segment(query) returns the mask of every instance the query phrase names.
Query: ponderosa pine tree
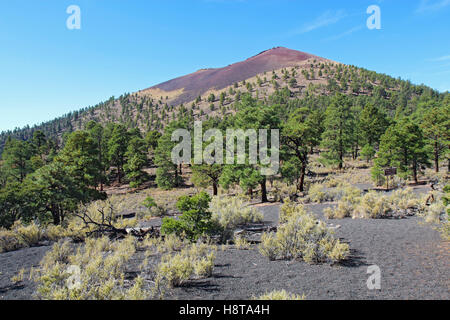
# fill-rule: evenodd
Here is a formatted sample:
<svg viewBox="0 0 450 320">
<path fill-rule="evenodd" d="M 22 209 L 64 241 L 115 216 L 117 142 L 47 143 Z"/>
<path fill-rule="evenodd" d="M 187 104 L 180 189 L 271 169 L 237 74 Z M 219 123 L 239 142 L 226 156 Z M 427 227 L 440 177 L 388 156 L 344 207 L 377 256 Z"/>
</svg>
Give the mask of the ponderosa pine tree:
<svg viewBox="0 0 450 320">
<path fill-rule="evenodd" d="M 55 162 L 60 162 L 69 170 L 71 177 L 77 180 L 80 184 L 95 188 L 102 182 L 102 167 L 98 157 L 98 147 L 96 142 L 94 141 L 89 133 L 85 131 L 76 131 L 70 134 L 62 151 L 58 155 L 55 160 Z"/>
<path fill-rule="evenodd" d="M 130 187 L 134 188 L 140 186 L 144 182 L 147 177 L 147 173 L 143 171 L 143 169 L 147 163 L 147 149 L 146 142 L 141 138 L 135 136 L 129 142 L 125 156 L 127 160 L 126 164 L 124 165 L 124 169 L 127 178 L 130 182 Z"/>
<path fill-rule="evenodd" d="M 377 164 L 381 167 L 393 166 L 398 167 L 400 174 L 403 174 L 404 176 L 411 175 L 416 183 L 418 183 L 418 173 L 421 167 L 430 165 L 426 140 L 420 127 L 409 118 L 405 117 L 400 119 L 394 124 L 387 129 L 385 134 L 381 137 L 380 148 L 378 155 Z"/>
<path fill-rule="evenodd" d="M 211 186 L 213 187 L 213 194 L 215 197 L 218 193 L 219 180 L 223 170 L 223 166 L 218 164 L 209 165 L 207 164 L 200 165 L 192 165 L 192 175 L 191 180 L 194 185 L 198 187 L 205 188 Z"/>
<path fill-rule="evenodd" d="M 34 216 L 44 215 L 49 211 L 53 219 L 53 223 L 57 225 L 61 224 L 69 213 L 74 211 L 80 203 L 87 203 L 91 201 L 106 198 L 105 194 L 98 192 L 74 177 L 72 169 L 60 161 L 54 161 L 26 177 L 23 187 L 27 189 L 27 194 L 33 197 L 33 204 L 35 209 Z"/>
<path fill-rule="evenodd" d="M 284 170 L 282 170 L 285 178 L 291 179 L 297 181 L 297 188 L 300 192 L 304 192 L 304 184 L 307 166 L 308 167 L 310 150 L 319 144 L 319 129 L 315 124 L 313 117 L 313 114 L 309 108 L 303 107 L 293 112 L 290 116 L 282 131 L 282 143 L 285 150 L 284 154 L 286 162 Z M 289 160 L 293 157 L 295 157 L 297 161 Z M 295 175 L 295 177 L 288 177 L 285 175 Z M 299 166 L 297 171 L 295 170 L 295 166 Z"/>
<path fill-rule="evenodd" d="M 3 170 L 7 177 L 19 182 L 21 182 L 25 179 L 26 175 L 32 172 L 32 165 L 30 160 L 34 154 L 33 146 L 28 142 L 9 138 L 6 143 L 3 152 L 2 156 L 3 166 Z"/>
<path fill-rule="evenodd" d="M 90 121 L 86 126 L 86 129 L 97 146 L 98 163 L 99 163 L 101 171 L 101 175 L 99 180 L 100 186 L 100 190 L 103 191 L 103 187 L 106 182 L 106 172 L 109 166 L 108 162 L 107 149 L 107 141 L 105 138 L 105 130 L 102 125 L 94 121 Z"/>
<path fill-rule="evenodd" d="M 424 134 L 428 140 L 430 145 L 432 148 L 435 170 L 437 172 L 439 172 L 439 161 L 443 155 L 447 152 L 450 145 L 450 104 L 448 105 L 440 105 L 431 107 L 426 110 L 420 125 L 423 130 Z"/>
<path fill-rule="evenodd" d="M 272 146 L 270 145 L 271 137 L 271 129 L 280 129 L 280 120 L 275 107 L 265 105 L 253 98 L 249 95 L 245 95 L 242 100 L 238 108 L 238 112 L 235 117 L 235 128 L 244 130 L 253 129 L 258 133 L 258 129 L 267 129 L 267 137 L 268 141 L 267 148 L 269 151 Z M 227 164 L 224 170 L 224 175 L 220 180 L 223 187 L 230 183 L 234 183 L 238 180 L 240 185 L 243 190 L 247 190 L 251 196 L 254 189 L 258 183 L 261 188 L 261 198 L 262 202 L 267 202 L 267 188 L 266 186 L 267 176 L 261 174 L 261 169 L 264 167 L 259 160 L 257 164 L 248 164 L 248 150 L 246 150 L 246 164 L 239 164 L 235 165 Z M 261 151 L 258 146 L 258 153 Z"/>
<path fill-rule="evenodd" d="M 108 158 L 111 165 L 116 167 L 117 170 L 118 182 L 121 183 L 123 174 L 123 168 L 126 162 L 126 154 L 128 146 L 129 138 L 129 134 L 125 126 L 121 124 L 115 124 L 112 130 L 108 143 Z"/>
<path fill-rule="evenodd" d="M 362 145 L 368 145 L 375 149 L 378 145 L 381 137 L 384 133 L 389 125 L 389 122 L 385 113 L 373 104 L 371 103 L 365 106 L 361 112 L 358 125 L 360 129 L 362 141 Z"/>
<path fill-rule="evenodd" d="M 179 186 L 182 181 L 178 171 L 178 165 L 172 161 L 172 149 L 176 146 L 177 142 L 172 142 L 172 133 L 177 129 L 185 128 L 185 125 L 179 122 L 171 122 L 165 129 L 164 133 L 158 140 L 158 145 L 155 151 L 155 163 L 157 167 L 156 174 L 156 182 L 159 188 L 169 190 Z"/>
<path fill-rule="evenodd" d="M 325 129 L 324 133 L 322 135 L 322 142 L 321 146 L 327 151 L 322 154 L 324 161 L 330 164 L 338 165 L 339 170 L 343 168 L 345 154 L 347 153 L 352 146 L 352 139 L 354 120 L 351 110 L 351 105 L 348 99 L 345 95 L 338 93 L 333 98 L 326 111 L 326 117 L 324 125 Z"/>
<path fill-rule="evenodd" d="M 161 136 L 161 134 L 159 131 L 153 130 L 151 131 L 149 131 L 146 135 L 145 140 L 147 144 L 147 148 L 153 151 L 156 150 L 156 149 L 158 145 L 158 140 Z"/>
</svg>

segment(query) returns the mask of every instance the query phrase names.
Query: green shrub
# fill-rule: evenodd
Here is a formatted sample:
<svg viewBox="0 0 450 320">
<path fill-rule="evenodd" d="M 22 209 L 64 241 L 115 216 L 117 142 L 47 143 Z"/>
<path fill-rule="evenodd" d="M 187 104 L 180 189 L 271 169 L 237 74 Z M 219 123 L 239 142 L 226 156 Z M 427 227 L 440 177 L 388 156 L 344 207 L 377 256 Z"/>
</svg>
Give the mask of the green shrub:
<svg viewBox="0 0 450 320">
<path fill-rule="evenodd" d="M 209 195 L 205 192 L 201 192 L 193 197 L 183 196 L 177 201 L 177 207 L 182 213 L 178 220 L 173 218 L 164 218 L 161 229 L 162 234 L 175 234 L 178 236 L 184 235 L 193 242 L 201 236 L 211 234 L 215 231 L 215 225 L 211 219 L 212 213 L 208 210 L 211 199 Z"/>
</svg>

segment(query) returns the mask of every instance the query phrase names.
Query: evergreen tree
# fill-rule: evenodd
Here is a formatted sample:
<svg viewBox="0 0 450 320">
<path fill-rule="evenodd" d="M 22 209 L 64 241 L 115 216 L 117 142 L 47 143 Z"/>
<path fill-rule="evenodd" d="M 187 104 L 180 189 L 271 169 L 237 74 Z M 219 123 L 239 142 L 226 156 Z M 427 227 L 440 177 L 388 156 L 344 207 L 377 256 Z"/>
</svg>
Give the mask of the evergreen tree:
<svg viewBox="0 0 450 320">
<path fill-rule="evenodd" d="M 354 119 L 351 110 L 351 106 L 347 97 L 338 93 L 333 98 L 326 111 L 325 130 L 322 136 L 322 147 L 327 150 L 323 155 L 324 160 L 328 163 L 333 164 L 337 164 L 339 169 L 343 168 L 345 154 L 347 153 L 352 146 L 352 136 L 354 123 Z"/>
<path fill-rule="evenodd" d="M 106 172 L 109 167 L 108 159 L 107 154 L 107 141 L 105 137 L 105 130 L 102 125 L 94 121 L 90 121 L 86 126 L 86 129 L 97 146 L 96 150 L 98 158 L 98 163 L 100 167 L 101 173 L 99 177 L 100 186 L 100 190 L 103 191 L 103 187 L 106 182 Z"/>
<path fill-rule="evenodd" d="M 319 144 L 319 137 L 320 139 L 319 129 L 315 124 L 314 115 L 309 108 L 304 107 L 298 109 L 292 113 L 282 131 L 282 138 L 283 146 L 286 150 L 283 157 L 288 161 L 282 166 L 286 165 L 286 168 L 283 170 L 285 179 L 287 174 L 291 175 L 294 174 L 294 177 L 287 177 L 289 178 L 297 180 L 297 187 L 300 192 L 304 192 L 304 184 L 306 171 L 309 161 L 309 154 L 311 149 Z M 293 170 L 295 165 L 299 165 L 298 170 Z M 291 157 L 296 157 L 296 161 L 290 160 Z"/>
<path fill-rule="evenodd" d="M 424 139 L 423 133 L 419 126 L 410 119 L 405 117 L 389 127 L 386 132 L 381 138 L 380 146 L 380 150 L 378 154 L 377 164 L 381 167 L 392 166 L 398 167 L 400 173 L 405 176 L 412 174 L 413 178 L 416 183 L 418 182 L 418 172 L 422 166 L 429 166 L 428 152 L 425 137 Z"/>
<path fill-rule="evenodd" d="M 33 155 L 33 149 L 32 145 L 28 142 L 9 138 L 6 143 L 2 156 L 4 172 L 5 172 L 6 176 L 15 180 L 21 182 L 25 179 L 26 175 L 32 172 L 32 165 L 30 160 Z"/>
<path fill-rule="evenodd" d="M 434 161 L 435 171 L 439 173 L 439 161 L 446 152 L 448 153 L 448 149 L 450 145 L 450 104 L 442 106 L 434 106 L 425 111 L 425 113 L 421 122 L 421 127 L 432 148 Z"/>
<path fill-rule="evenodd" d="M 121 124 L 116 124 L 113 128 L 108 143 L 108 157 L 110 164 L 116 167 L 117 171 L 118 182 L 121 183 L 123 174 L 123 168 L 126 162 L 126 154 L 128 146 L 129 139 L 129 135 L 125 126 Z"/>
<path fill-rule="evenodd" d="M 142 170 L 147 163 L 147 152 L 146 143 L 143 138 L 135 137 L 130 140 L 125 156 L 128 162 L 124 165 L 124 169 L 127 178 L 130 182 L 130 187 L 134 188 L 140 186 L 144 181 L 147 177 L 147 174 Z"/>
<path fill-rule="evenodd" d="M 362 145 L 368 145 L 372 147 L 377 147 L 379 143 L 381 137 L 384 133 L 389 125 L 389 122 L 386 115 L 377 107 L 373 104 L 367 104 L 363 109 L 360 115 L 359 122 L 359 127 L 361 131 Z"/>
<path fill-rule="evenodd" d="M 157 147 L 155 153 L 155 163 L 157 167 L 156 176 L 156 182 L 159 188 L 168 190 L 176 187 L 180 185 L 181 181 L 178 170 L 178 164 L 173 163 L 171 155 L 173 149 L 176 145 L 176 142 L 171 141 L 172 133 L 177 129 L 182 128 L 179 122 L 171 122 L 166 128 L 163 135 L 159 138 Z"/>
<path fill-rule="evenodd" d="M 98 146 L 89 133 L 85 131 L 75 131 L 69 135 L 68 139 L 63 149 L 54 161 L 61 162 L 70 173 L 71 177 L 77 180 L 80 184 L 92 187 L 97 187 L 102 180 L 102 167 L 98 157 Z"/>
</svg>

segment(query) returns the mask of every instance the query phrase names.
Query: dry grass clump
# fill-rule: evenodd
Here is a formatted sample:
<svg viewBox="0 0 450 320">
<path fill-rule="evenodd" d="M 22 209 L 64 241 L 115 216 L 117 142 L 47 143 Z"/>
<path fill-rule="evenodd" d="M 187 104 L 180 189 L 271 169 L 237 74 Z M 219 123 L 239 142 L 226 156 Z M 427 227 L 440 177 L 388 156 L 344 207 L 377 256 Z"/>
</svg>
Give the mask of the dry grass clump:
<svg viewBox="0 0 450 320">
<path fill-rule="evenodd" d="M 174 234 L 169 234 L 162 238 L 158 238 L 156 244 L 158 253 L 170 253 L 178 251 L 180 251 L 185 247 L 189 245 L 191 243 L 187 239 L 183 239 Z"/>
<path fill-rule="evenodd" d="M 239 197 L 229 197 L 217 196 L 212 198 L 210 205 L 210 209 L 212 213 L 212 220 L 226 230 L 233 230 L 237 227 L 251 223 L 257 223 L 263 221 L 263 215 L 246 201 Z"/>
<path fill-rule="evenodd" d="M 276 180 L 275 182 L 274 180 L 272 187 L 269 192 L 269 193 L 273 198 L 274 202 L 278 202 L 282 200 L 287 198 L 291 198 L 297 194 L 297 187 L 294 185 L 289 185 L 280 181 Z"/>
<path fill-rule="evenodd" d="M 344 199 L 353 202 L 352 198 L 353 199 L 358 197 L 361 195 L 361 191 L 357 188 L 353 186 L 346 182 L 338 180 L 328 180 L 328 182 L 324 184 L 313 184 L 310 188 L 308 192 L 308 200 L 312 202 L 319 203 Z M 327 184 L 333 186 L 335 187 L 327 187 Z"/>
<path fill-rule="evenodd" d="M 24 280 L 25 270 L 26 269 L 22 268 L 17 275 L 16 275 L 11 278 L 11 282 L 15 284 L 21 283 Z"/>
<path fill-rule="evenodd" d="M 280 209 L 280 213 L 279 222 L 281 224 L 286 223 L 290 218 L 296 214 L 306 214 L 305 208 L 301 205 L 295 203 L 288 199 L 285 199 L 283 204 Z"/>
<path fill-rule="evenodd" d="M 272 291 L 264 294 L 256 298 L 252 298 L 255 300 L 280 300 L 284 301 L 291 300 L 298 300 L 298 301 L 302 300 L 306 300 L 306 296 L 304 294 L 300 295 L 289 293 L 285 290 L 274 290 Z"/>
<path fill-rule="evenodd" d="M 329 207 L 324 209 L 324 213 L 326 218 L 329 219 L 341 219 L 352 216 L 354 210 L 354 206 L 351 202 L 347 201 L 340 201 L 339 200 L 337 208 L 333 208 Z"/>
<path fill-rule="evenodd" d="M 303 211 L 299 210 L 289 217 L 286 222 L 280 225 L 276 234 L 270 233 L 264 233 L 262 237 L 259 249 L 262 254 L 271 260 L 280 259 L 286 260 L 301 259 L 309 263 L 316 263 L 329 261 L 336 262 L 345 259 L 349 253 L 349 248 L 347 244 L 343 243 L 333 237 L 333 232 L 322 222 L 314 218 L 314 216 Z"/>
<path fill-rule="evenodd" d="M 171 288 L 180 286 L 194 277 L 198 279 L 201 278 L 207 278 L 211 276 L 214 268 L 215 253 L 216 249 L 215 247 L 205 244 L 192 244 L 175 254 L 167 254 L 162 256 L 161 261 L 157 267 L 156 272 L 154 293 L 162 297 L 165 289 L 167 287 Z"/>
<path fill-rule="evenodd" d="M 410 215 L 412 215 L 422 210 L 421 201 L 417 196 L 415 196 L 411 188 L 407 188 L 394 191 L 391 195 L 380 194 L 374 191 L 368 193 L 363 196 L 359 196 L 349 193 L 340 200 L 336 208 L 328 208 L 324 210 L 325 216 L 329 219 L 342 219 L 347 217 L 351 217 L 355 219 L 379 219 L 393 217 L 397 217 L 401 218 Z"/>
<path fill-rule="evenodd" d="M 440 186 L 444 186 L 448 184 L 450 182 L 448 173 L 444 170 L 443 170 L 438 173 L 436 173 L 434 169 L 426 169 L 424 173 L 424 178 L 437 184 Z"/>
<path fill-rule="evenodd" d="M 325 185 L 320 184 L 316 183 L 318 184 L 312 184 L 309 189 L 308 192 L 308 200 L 312 202 L 319 203 L 320 203 L 333 200 L 333 197 L 327 191 L 327 189 Z"/>
<path fill-rule="evenodd" d="M 250 242 L 244 237 L 242 236 L 236 236 L 234 239 L 234 244 L 237 249 L 242 250 L 249 250 L 251 246 Z"/>
<path fill-rule="evenodd" d="M 0 229 L 0 252 L 5 252 L 17 250 L 22 248 L 34 246 L 46 238 L 44 230 L 43 230 L 36 224 L 34 222 L 28 225 L 24 225 L 20 220 L 15 222 L 11 229 L 12 230 Z"/>
<path fill-rule="evenodd" d="M 126 265 L 135 252 L 136 248 L 135 238 L 127 238 L 122 241 L 111 242 L 107 237 L 97 239 L 87 239 L 85 245 L 73 253 L 68 242 L 60 242 L 54 245 L 41 262 L 40 268 L 35 279 L 38 284 L 37 293 L 38 298 L 52 300 L 122 300 L 145 299 L 151 296 L 144 289 L 144 280 L 138 276 L 134 281 L 125 281 Z"/>
<path fill-rule="evenodd" d="M 5 252 L 17 250 L 23 247 L 17 235 L 14 231 L 4 229 L 0 229 L 0 253 Z"/>
<path fill-rule="evenodd" d="M 447 199 L 448 197 L 443 192 L 437 191 L 433 191 L 434 202 L 429 205 L 425 205 L 421 208 L 420 215 L 426 223 L 434 225 L 437 230 L 441 233 L 443 240 L 450 241 L 450 224 L 449 220 L 450 214 L 450 204 Z M 422 203 L 425 203 L 425 199 L 422 199 Z"/>
</svg>

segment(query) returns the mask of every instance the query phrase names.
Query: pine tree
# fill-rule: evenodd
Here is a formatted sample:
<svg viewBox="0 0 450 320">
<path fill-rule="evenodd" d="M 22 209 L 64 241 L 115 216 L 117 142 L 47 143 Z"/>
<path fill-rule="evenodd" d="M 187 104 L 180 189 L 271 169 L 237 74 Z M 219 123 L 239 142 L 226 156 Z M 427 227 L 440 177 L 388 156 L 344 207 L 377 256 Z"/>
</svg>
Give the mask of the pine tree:
<svg viewBox="0 0 450 320">
<path fill-rule="evenodd" d="M 323 155 L 324 160 L 328 163 L 333 164 L 337 164 L 339 169 L 343 168 L 345 154 L 347 153 L 352 146 L 352 139 L 354 120 L 350 103 L 347 97 L 338 93 L 333 98 L 326 111 L 325 130 L 322 136 L 322 147 L 327 150 Z"/>
<path fill-rule="evenodd" d="M 360 115 L 359 122 L 359 127 L 361 132 L 362 144 L 364 145 L 368 144 L 372 147 L 377 147 L 379 143 L 381 137 L 384 133 L 389 125 L 389 122 L 386 115 L 377 107 L 373 104 L 367 104 L 363 109 Z"/>
<path fill-rule="evenodd" d="M 284 175 L 283 176 L 289 180 L 297 180 L 297 187 L 300 192 L 304 192 L 304 184 L 306 171 L 309 161 L 309 154 L 311 149 L 319 144 L 320 132 L 314 121 L 314 113 L 308 108 L 304 107 L 298 109 L 292 113 L 282 131 L 282 140 L 285 150 L 284 157 L 288 161 L 283 165 L 286 165 L 283 171 Z M 294 170 L 297 164 L 298 166 L 298 170 Z M 295 158 L 297 160 L 292 160 L 291 158 Z M 294 177 L 287 175 L 295 175 Z"/>
<path fill-rule="evenodd" d="M 55 161 L 60 162 L 70 171 L 70 175 L 80 183 L 87 186 L 96 187 L 102 180 L 102 167 L 98 157 L 98 146 L 87 131 L 76 131 L 70 134 L 64 147 L 60 154 L 56 157 Z"/>
<path fill-rule="evenodd" d="M 118 183 L 121 183 L 123 174 L 123 167 L 126 162 L 126 157 L 125 155 L 127 150 L 129 139 L 129 135 L 125 126 L 121 124 L 116 124 L 113 128 L 108 143 L 108 157 L 111 164 L 117 168 Z"/>
<path fill-rule="evenodd" d="M 6 143 L 2 156 L 4 172 L 7 176 L 17 181 L 21 182 L 25 179 L 26 175 L 32 172 L 32 165 L 30 160 L 33 155 L 33 149 L 32 145 L 28 142 L 9 138 Z"/>
<path fill-rule="evenodd" d="M 156 173 L 156 182 L 159 188 L 168 190 L 176 187 L 180 185 L 181 181 L 178 171 L 178 165 L 173 162 L 171 157 L 172 151 L 176 144 L 175 142 L 171 141 L 172 134 L 176 129 L 181 128 L 179 122 L 171 122 L 166 128 L 163 135 L 158 139 L 158 145 L 155 152 L 155 163 L 158 167 Z"/>
<path fill-rule="evenodd" d="M 450 145 L 450 103 L 449 105 L 439 106 L 434 106 L 428 109 L 425 113 L 421 122 L 421 127 L 423 130 L 424 134 L 428 140 L 431 147 L 432 147 L 435 170 L 437 172 L 439 172 L 439 161 L 446 151 L 447 152 Z"/>
<path fill-rule="evenodd" d="M 130 182 L 130 187 L 134 188 L 140 186 L 144 181 L 147 177 L 147 174 L 142 170 L 147 163 L 147 151 L 146 144 L 143 138 L 135 137 L 130 140 L 125 156 L 128 162 L 124 165 L 124 169 L 127 178 Z"/>
<path fill-rule="evenodd" d="M 430 165 L 428 155 L 429 150 L 427 148 L 426 140 L 420 127 L 409 118 L 400 118 L 400 120 L 388 128 L 385 134 L 381 137 L 380 148 L 378 155 L 377 163 L 380 167 L 393 166 L 398 167 L 400 174 L 405 176 L 412 175 L 415 182 L 418 183 L 418 173 L 421 167 Z"/>
</svg>

